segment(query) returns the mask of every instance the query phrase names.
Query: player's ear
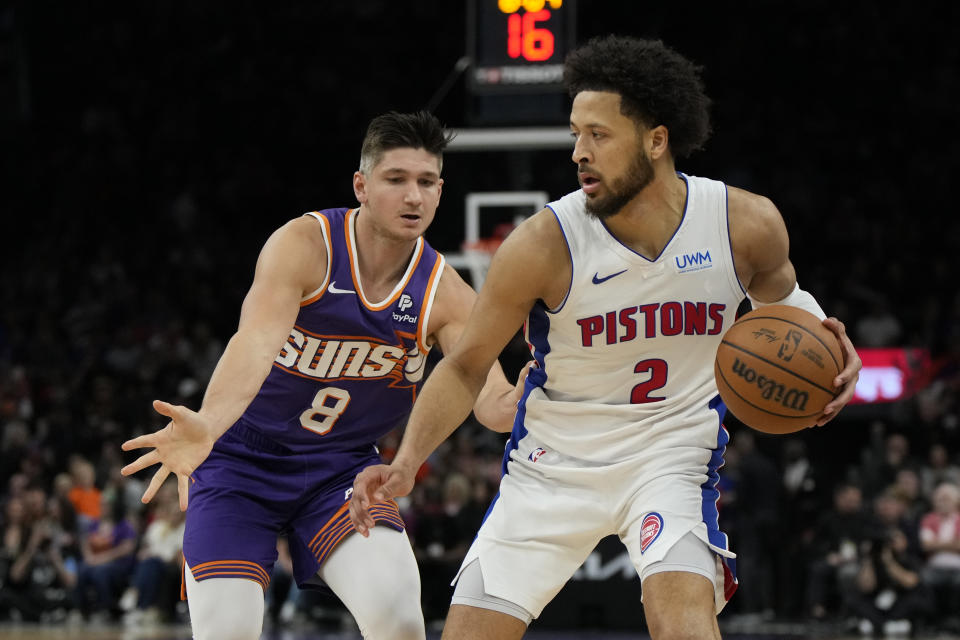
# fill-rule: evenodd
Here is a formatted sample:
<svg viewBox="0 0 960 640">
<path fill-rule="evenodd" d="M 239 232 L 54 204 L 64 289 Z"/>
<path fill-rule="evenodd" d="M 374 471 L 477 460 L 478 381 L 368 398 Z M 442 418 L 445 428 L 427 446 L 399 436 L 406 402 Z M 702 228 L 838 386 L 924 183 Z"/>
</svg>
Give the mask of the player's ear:
<svg viewBox="0 0 960 640">
<path fill-rule="evenodd" d="M 362 204 L 366 204 L 367 200 L 366 187 L 366 176 L 360 171 L 356 171 L 353 176 L 353 188 L 357 201 Z"/>
<path fill-rule="evenodd" d="M 651 160 L 656 160 L 663 156 L 668 151 L 669 135 L 668 129 L 663 125 L 658 125 L 648 131 L 647 140 L 647 150 Z"/>
</svg>

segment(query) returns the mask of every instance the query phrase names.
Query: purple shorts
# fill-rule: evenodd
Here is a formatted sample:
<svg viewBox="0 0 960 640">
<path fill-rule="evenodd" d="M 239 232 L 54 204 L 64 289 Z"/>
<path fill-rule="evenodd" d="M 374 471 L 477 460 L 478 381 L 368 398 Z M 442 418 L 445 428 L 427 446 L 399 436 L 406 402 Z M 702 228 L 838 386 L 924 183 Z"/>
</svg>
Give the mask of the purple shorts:
<svg viewBox="0 0 960 640">
<path fill-rule="evenodd" d="M 364 468 L 382 462 L 373 445 L 352 451 L 297 453 L 264 436 L 240 421 L 219 439 L 208 457 L 192 475 L 182 554 L 196 581 L 212 578 L 243 578 L 257 581 L 266 591 L 277 555 L 277 539 L 282 533 L 288 536 L 295 578 L 300 586 L 307 586 L 338 542 L 354 531 L 348 512 L 349 498 L 355 476 Z M 395 501 L 386 501 L 370 509 L 374 520 L 398 530 L 405 528 Z"/>
</svg>

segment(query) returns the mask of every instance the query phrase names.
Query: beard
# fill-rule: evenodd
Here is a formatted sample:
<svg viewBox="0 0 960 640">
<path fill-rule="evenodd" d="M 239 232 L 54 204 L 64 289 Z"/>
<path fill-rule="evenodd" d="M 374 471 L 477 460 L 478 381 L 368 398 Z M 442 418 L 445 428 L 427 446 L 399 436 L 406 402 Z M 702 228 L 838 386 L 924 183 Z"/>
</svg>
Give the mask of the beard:
<svg viewBox="0 0 960 640">
<path fill-rule="evenodd" d="M 644 188 L 653 181 L 654 171 L 652 163 L 645 151 L 641 151 L 633 160 L 624 175 L 613 179 L 609 185 L 608 194 L 604 196 L 587 197 L 585 208 L 588 214 L 598 219 L 603 220 L 617 213 Z"/>
</svg>

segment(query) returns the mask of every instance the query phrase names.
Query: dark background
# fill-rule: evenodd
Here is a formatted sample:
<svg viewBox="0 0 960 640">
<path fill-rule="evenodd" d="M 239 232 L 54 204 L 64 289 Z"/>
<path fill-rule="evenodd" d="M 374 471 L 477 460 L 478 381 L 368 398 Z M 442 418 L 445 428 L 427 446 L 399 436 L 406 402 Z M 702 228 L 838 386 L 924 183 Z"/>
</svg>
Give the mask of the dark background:
<svg viewBox="0 0 960 640">
<path fill-rule="evenodd" d="M 27 384 L 32 428 L 57 442 L 48 464 L 63 464 L 69 452 L 94 453 L 132 433 L 159 426 L 148 401 L 159 396 L 198 406 L 209 369 L 188 367 L 168 350 L 184 335 L 205 346 L 225 343 L 233 331 L 259 248 L 273 229 L 304 211 L 354 205 L 351 184 L 366 123 L 377 113 L 424 108 L 465 53 L 466 3 L 451 1 L 261 2 L 59 2 L 35 0 L 0 5 L 0 391 Z M 827 312 L 854 326 L 879 306 L 890 308 L 904 330 L 896 345 L 926 347 L 940 360 L 960 354 L 960 300 L 957 283 L 960 230 L 955 203 L 960 10 L 956 3 L 797 2 L 661 3 L 579 0 L 577 40 L 612 33 L 659 38 L 704 67 L 715 132 L 705 150 L 678 164 L 678 170 L 723 180 L 770 197 L 786 218 L 801 286 L 814 293 Z M 469 191 L 544 189 L 554 198 L 576 188 L 574 168 L 565 150 L 447 154 L 443 202 L 427 239 L 441 251 L 456 252 L 462 239 L 463 197 Z M 870 409 L 852 407 L 831 427 L 800 435 L 817 457 L 830 487 L 885 430 L 907 432 L 920 455 L 932 441 L 958 443 L 956 412 L 927 416 L 911 402 Z M 434 111 L 450 127 L 469 127 L 470 98 L 460 77 Z M 515 374 L 524 357 L 516 349 L 503 356 L 508 373 Z M 776 458 L 780 440 L 760 437 L 760 447 Z M 18 410 L 7 402 L 5 419 Z"/>
<path fill-rule="evenodd" d="M 354 204 L 350 181 L 367 121 L 383 111 L 423 108 L 466 52 L 466 2 L 288 2 L 266 8 L 259 3 L 65 3 L 37 0 L 0 9 L 0 180 L 2 304 L 8 359 L 34 359 L 38 332 L 50 334 L 52 357 L 82 363 L 123 330 L 176 318 L 187 324 L 201 321 L 223 339 L 231 335 L 259 248 L 272 230 L 303 211 Z M 801 285 L 850 326 L 884 299 L 904 327 L 900 343 L 945 352 L 956 330 L 958 224 L 950 198 L 957 168 L 958 14 L 956 4 L 833 2 L 687 4 L 684 8 L 629 2 L 580 0 L 577 41 L 610 32 L 660 38 L 706 68 L 703 79 L 713 100 L 714 133 L 705 150 L 678 164 L 679 170 L 720 179 L 771 197 L 785 216 Z M 556 198 L 577 186 L 567 151 L 447 154 L 444 200 L 427 238 L 441 251 L 456 251 L 462 238 L 463 197 L 468 190 L 543 189 Z M 460 76 L 435 111 L 449 127 L 469 126 L 470 98 Z M 65 315 L 93 303 L 101 308 L 80 313 L 84 328 Z"/>
</svg>

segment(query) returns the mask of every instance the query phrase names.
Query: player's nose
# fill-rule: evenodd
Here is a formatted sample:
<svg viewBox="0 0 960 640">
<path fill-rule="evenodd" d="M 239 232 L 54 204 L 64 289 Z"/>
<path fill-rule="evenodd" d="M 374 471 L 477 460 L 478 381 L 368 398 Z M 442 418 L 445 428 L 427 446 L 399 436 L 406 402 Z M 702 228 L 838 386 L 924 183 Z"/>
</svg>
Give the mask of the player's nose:
<svg viewBox="0 0 960 640">
<path fill-rule="evenodd" d="M 572 160 L 575 164 L 588 163 L 592 160 L 592 158 L 586 146 L 583 136 L 578 136 L 576 140 L 572 154 Z"/>
<path fill-rule="evenodd" d="M 412 204 L 420 204 L 422 201 L 422 194 L 420 189 L 415 183 L 405 190 L 404 198 L 407 203 Z"/>
</svg>

